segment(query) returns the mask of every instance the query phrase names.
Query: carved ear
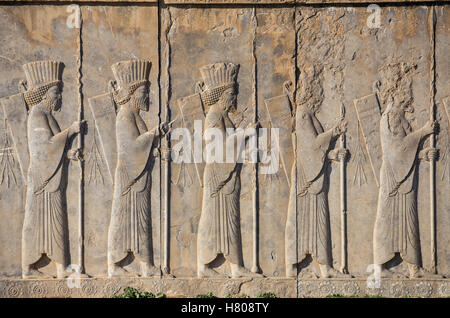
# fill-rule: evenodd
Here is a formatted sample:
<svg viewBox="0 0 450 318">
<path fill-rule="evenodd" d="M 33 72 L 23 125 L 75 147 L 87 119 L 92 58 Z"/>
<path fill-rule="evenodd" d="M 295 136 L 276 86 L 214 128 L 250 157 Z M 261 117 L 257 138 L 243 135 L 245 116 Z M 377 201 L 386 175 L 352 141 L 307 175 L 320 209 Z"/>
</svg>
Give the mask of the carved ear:
<svg viewBox="0 0 450 318">
<path fill-rule="evenodd" d="M 296 107 L 294 99 L 294 94 L 293 85 L 292 81 L 288 80 L 283 83 L 283 90 L 284 94 L 288 97 L 290 103 L 291 109 L 291 115 Z"/>
<path fill-rule="evenodd" d="M 288 80 L 283 83 L 283 90 L 285 94 L 290 95 L 293 93 L 292 89 L 292 85 L 293 85 L 292 81 Z"/>
<path fill-rule="evenodd" d="M 117 82 L 114 80 L 110 80 L 108 83 L 108 92 L 112 93 L 116 91 L 117 91 Z"/>
<path fill-rule="evenodd" d="M 200 93 L 204 91 L 204 82 L 200 82 L 200 81 L 196 83 L 195 86 L 195 91 L 196 93 Z"/>
<path fill-rule="evenodd" d="M 372 87 L 372 92 L 375 94 L 377 94 L 379 90 L 379 88 L 381 84 L 382 83 L 378 80 L 377 80 L 373 82 Z"/>
<path fill-rule="evenodd" d="M 27 81 L 25 80 L 21 80 L 18 85 L 18 88 L 21 93 L 22 93 L 26 92 L 28 88 Z"/>
</svg>

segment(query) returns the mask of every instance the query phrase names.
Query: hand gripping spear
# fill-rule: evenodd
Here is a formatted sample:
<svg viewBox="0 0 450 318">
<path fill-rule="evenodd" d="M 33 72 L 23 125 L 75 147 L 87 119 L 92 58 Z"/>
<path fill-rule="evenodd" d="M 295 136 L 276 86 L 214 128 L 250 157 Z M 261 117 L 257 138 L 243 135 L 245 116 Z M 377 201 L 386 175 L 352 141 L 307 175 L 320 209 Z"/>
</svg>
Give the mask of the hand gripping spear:
<svg viewBox="0 0 450 318">
<path fill-rule="evenodd" d="M 340 160 L 340 196 L 341 218 L 341 266 L 340 271 L 344 274 L 348 274 L 347 265 L 347 257 L 346 226 L 346 214 L 347 210 L 346 205 L 346 175 L 345 164 L 346 158 L 344 155 Z M 346 143 L 345 134 L 341 134 L 339 138 L 340 148 L 346 148 Z M 345 108 L 342 103 L 340 109 L 341 120 L 345 119 Z"/>
</svg>

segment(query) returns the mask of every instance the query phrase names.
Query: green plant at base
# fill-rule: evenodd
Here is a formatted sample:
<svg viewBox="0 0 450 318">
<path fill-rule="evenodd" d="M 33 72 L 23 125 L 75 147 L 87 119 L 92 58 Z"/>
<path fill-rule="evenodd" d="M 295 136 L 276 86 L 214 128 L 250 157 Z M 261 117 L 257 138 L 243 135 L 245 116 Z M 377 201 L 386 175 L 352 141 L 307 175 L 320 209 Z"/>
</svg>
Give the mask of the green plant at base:
<svg viewBox="0 0 450 318">
<path fill-rule="evenodd" d="M 373 295 L 355 296 L 356 295 L 350 296 L 346 296 L 339 294 L 329 294 L 331 295 L 327 295 L 326 298 L 385 298 L 382 296 L 377 295 Z"/>
<path fill-rule="evenodd" d="M 265 292 L 267 293 L 263 293 L 255 297 L 258 298 L 277 298 L 277 297 L 274 293 L 270 292 Z"/>
<path fill-rule="evenodd" d="M 211 293 L 213 292 L 209 292 L 206 294 L 200 294 L 195 297 L 197 298 L 218 298 Z"/>
<path fill-rule="evenodd" d="M 150 292 L 141 292 L 135 288 L 131 287 L 126 287 L 123 293 L 118 295 L 112 296 L 112 298 L 163 298 L 166 296 L 162 293 L 154 294 Z"/>
</svg>

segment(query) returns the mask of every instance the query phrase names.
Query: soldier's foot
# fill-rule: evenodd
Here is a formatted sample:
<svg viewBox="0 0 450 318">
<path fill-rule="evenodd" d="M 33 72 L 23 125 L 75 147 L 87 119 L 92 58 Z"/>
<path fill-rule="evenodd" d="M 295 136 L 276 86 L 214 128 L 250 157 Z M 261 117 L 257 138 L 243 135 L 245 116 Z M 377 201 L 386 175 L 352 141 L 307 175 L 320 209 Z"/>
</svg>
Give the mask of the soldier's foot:
<svg viewBox="0 0 450 318">
<path fill-rule="evenodd" d="M 290 265 L 286 266 L 286 277 L 292 278 L 296 278 L 297 276 L 297 264 L 293 264 L 295 265 Z"/>
<path fill-rule="evenodd" d="M 302 270 L 299 275 L 299 278 L 302 279 L 319 279 L 320 277 L 320 275 L 314 271 L 308 271 Z"/>
<path fill-rule="evenodd" d="M 127 271 L 121 267 L 117 265 L 109 265 L 108 268 L 108 276 L 111 277 L 132 277 L 137 276 L 132 273 Z"/>
<path fill-rule="evenodd" d="M 234 264 L 231 264 L 231 266 L 232 278 L 249 277 L 263 277 L 263 275 L 258 273 L 254 273 L 247 269 L 242 266 Z"/>
<path fill-rule="evenodd" d="M 385 278 L 402 278 L 398 275 L 402 275 L 394 272 L 385 268 L 385 265 L 381 264 L 375 264 L 373 268 L 373 275 L 374 277 Z"/>
<path fill-rule="evenodd" d="M 69 268 L 65 268 L 62 264 L 58 264 L 57 262 L 56 267 L 56 276 L 53 276 L 53 278 L 60 279 L 65 279 L 70 277 L 83 278 L 90 278 L 90 276 L 84 273 L 81 273 Z"/>
<path fill-rule="evenodd" d="M 152 265 L 150 265 L 147 263 L 141 263 L 141 277 L 161 277 L 161 272 L 160 268 Z"/>
<path fill-rule="evenodd" d="M 46 275 L 39 271 L 35 269 L 31 268 L 27 268 L 22 270 L 22 278 L 25 279 L 30 279 L 45 278 L 46 276 Z"/>
<path fill-rule="evenodd" d="M 391 278 L 398 279 L 405 278 L 405 276 L 400 273 L 397 273 L 392 271 L 385 268 L 383 268 L 380 272 L 380 278 Z"/>
<path fill-rule="evenodd" d="M 64 265 L 59 263 L 56 263 L 56 278 L 59 279 L 64 279 L 70 276 L 71 273 L 72 275 L 72 272 L 68 272 L 64 269 L 66 269 Z"/>
<path fill-rule="evenodd" d="M 443 276 L 438 274 L 433 273 L 427 270 L 416 265 L 408 265 L 409 270 L 410 274 L 409 273 L 409 278 L 443 278 Z"/>
<path fill-rule="evenodd" d="M 198 278 L 204 278 L 219 277 L 223 277 L 223 275 L 222 275 L 216 271 L 206 266 L 202 266 L 202 268 L 199 268 L 198 273 Z"/>
<path fill-rule="evenodd" d="M 342 273 L 338 271 L 332 267 L 328 265 L 323 265 L 321 264 L 319 265 L 321 274 L 321 278 L 351 278 L 352 276 L 346 273 Z"/>
<path fill-rule="evenodd" d="M 175 278 L 175 276 L 174 275 L 170 273 L 170 271 L 168 267 L 166 267 L 162 269 L 162 274 L 164 277 Z"/>
</svg>

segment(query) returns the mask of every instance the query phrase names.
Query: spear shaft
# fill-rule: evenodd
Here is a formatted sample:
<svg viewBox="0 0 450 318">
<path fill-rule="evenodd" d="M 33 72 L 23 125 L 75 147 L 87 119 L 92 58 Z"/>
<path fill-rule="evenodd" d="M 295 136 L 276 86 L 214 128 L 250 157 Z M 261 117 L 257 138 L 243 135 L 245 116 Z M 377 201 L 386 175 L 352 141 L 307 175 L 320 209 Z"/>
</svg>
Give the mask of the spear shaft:
<svg viewBox="0 0 450 318">
<path fill-rule="evenodd" d="M 257 152 L 255 156 L 255 161 L 253 164 L 253 186 L 252 199 L 253 221 L 253 259 L 251 271 L 255 273 L 261 272 L 260 271 L 258 256 L 259 251 L 258 248 L 258 181 L 258 152 Z M 256 9 L 254 6 L 252 14 L 253 38 L 252 45 L 253 73 L 253 95 L 254 117 L 253 119 L 256 124 L 258 119 L 257 96 L 257 72 L 256 47 L 256 34 L 257 24 Z M 256 134 L 256 151 L 258 151 L 258 135 Z M 258 127 L 255 127 L 256 131 L 258 131 Z"/>
<path fill-rule="evenodd" d="M 431 244 L 431 272 L 436 273 L 436 222 L 435 224 L 436 216 L 436 195 L 435 186 L 436 164 L 433 158 L 429 161 L 430 165 L 430 222 L 431 228 L 430 232 L 431 238 L 430 242 Z M 435 120 L 435 82 L 436 78 L 435 69 L 435 37 L 436 19 L 434 7 L 430 7 L 429 18 L 430 42 L 431 51 L 430 58 L 430 107 L 429 113 L 431 122 Z M 434 133 L 430 135 L 430 147 L 435 148 L 436 144 L 435 135 Z"/>
<path fill-rule="evenodd" d="M 339 161 L 340 169 L 340 197 L 341 219 L 341 272 L 345 274 L 347 273 L 347 248 L 346 231 L 347 233 L 346 226 L 346 215 L 347 211 L 346 202 L 346 171 L 345 167 L 346 163 L 345 162 L 346 158 L 344 157 Z M 346 148 L 346 143 L 345 134 L 341 134 L 339 139 L 340 143 L 340 148 Z M 344 119 L 345 115 L 345 109 L 343 104 L 341 104 L 341 118 Z"/>
<path fill-rule="evenodd" d="M 81 155 L 78 159 L 79 171 L 79 185 L 78 183 L 79 190 L 78 207 L 79 211 L 78 220 L 78 256 L 80 273 L 84 273 L 84 203 L 84 164 Z M 78 25 L 76 26 L 78 31 L 77 45 L 78 49 L 77 65 L 78 69 L 78 120 L 80 123 L 83 119 L 83 106 L 82 83 L 81 79 L 82 77 L 82 70 L 81 72 L 82 64 L 82 16 L 81 9 L 82 8 L 78 7 L 78 15 L 77 19 Z M 78 150 L 83 149 L 83 131 L 80 130 L 79 135 L 77 139 L 77 146 Z"/>
</svg>

